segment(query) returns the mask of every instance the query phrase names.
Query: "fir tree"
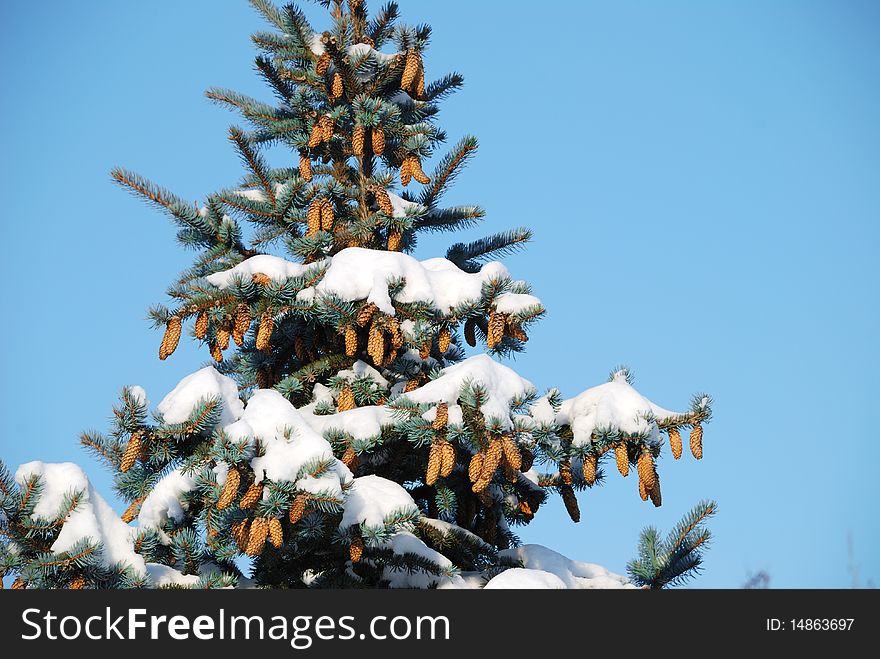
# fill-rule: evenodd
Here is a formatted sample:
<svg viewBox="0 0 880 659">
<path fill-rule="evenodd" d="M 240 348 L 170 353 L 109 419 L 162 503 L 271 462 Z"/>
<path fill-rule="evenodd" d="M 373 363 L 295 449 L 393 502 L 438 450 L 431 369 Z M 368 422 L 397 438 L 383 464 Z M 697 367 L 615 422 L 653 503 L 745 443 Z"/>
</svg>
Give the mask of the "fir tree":
<svg viewBox="0 0 880 659">
<path fill-rule="evenodd" d="M 494 359 L 524 350 L 530 326 L 545 313 L 539 299 L 495 259 L 521 247 L 532 235 L 525 227 L 450 247 L 445 258 L 420 262 L 411 256 L 420 234 L 469 228 L 485 216 L 478 205 L 443 207 L 442 197 L 477 150 L 477 139 L 466 135 L 450 148 L 436 121 L 441 101 L 464 84 L 456 72 L 429 81 L 425 63 L 431 28 L 402 24 L 393 1 L 371 16 L 361 0 L 325 0 L 331 27 L 318 33 L 298 7 L 251 0 L 271 29 L 254 35 L 257 69 L 276 97 L 272 104 L 217 87 L 207 90 L 208 98 L 239 112 L 247 128 L 231 127 L 228 136 L 246 171 L 243 181 L 207 196 L 203 206 L 193 205 L 127 169 L 113 170 L 114 181 L 165 212 L 178 227 L 177 241 L 196 252 L 195 262 L 168 289 L 170 303 L 151 308 L 153 323 L 164 331 L 157 356 L 170 359 L 181 340 L 198 340 L 213 363 L 185 379 L 152 411 L 140 388 L 124 388 L 109 433 L 85 432 L 81 443 L 114 473 L 115 492 L 129 504 L 121 519 L 105 520 L 107 506 L 81 473 L 33 462 L 14 475 L 0 469 L 0 567 L 21 585 L 58 587 L 223 586 L 249 583 L 241 568 L 243 556 L 253 557 L 252 582 L 277 588 L 464 585 L 463 575 L 479 575 L 484 582 L 511 566 L 529 565 L 514 529 L 530 522 L 552 494 L 558 494 L 575 523 L 582 518 L 578 494 L 602 483 L 606 463 L 630 477 L 643 500 L 662 504 L 656 461 L 667 435 L 674 458 L 682 456 L 681 430 L 689 429 L 693 456 L 702 457 L 702 425 L 711 417 L 709 396 L 696 395 L 688 412 L 671 413 L 637 394 L 628 370 L 618 368 L 607 383 L 566 401 L 555 388 L 540 397 L 530 383 Z M 630 568 L 638 584 L 666 585 L 697 566 L 686 547 L 670 546 L 665 564 L 636 562 Z M 131 552 L 110 551 L 108 538 L 88 534 L 92 517 Z M 261 152 L 269 145 L 282 145 L 291 155 L 281 167 L 271 166 Z M 486 352 L 466 358 L 465 343 Z M 643 538 L 642 554 L 660 551 Z"/>
</svg>

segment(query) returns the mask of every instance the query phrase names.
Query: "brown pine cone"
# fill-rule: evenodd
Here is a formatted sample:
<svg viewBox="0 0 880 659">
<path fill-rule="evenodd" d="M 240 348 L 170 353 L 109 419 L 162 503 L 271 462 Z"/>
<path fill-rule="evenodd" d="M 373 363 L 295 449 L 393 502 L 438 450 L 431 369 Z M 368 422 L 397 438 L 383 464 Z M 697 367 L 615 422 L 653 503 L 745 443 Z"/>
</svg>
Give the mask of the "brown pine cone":
<svg viewBox="0 0 880 659">
<path fill-rule="evenodd" d="M 435 430 L 441 430 L 447 427 L 448 421 L 448 403 L 442 402 L 436 406 L 436 415 L 431 427 Z"/>
<path fill-rule="evenodd" d="M 304 181 L 309 182 L 312 180 L 312 175 L 311 162 L 310 158 L 306 155 L 300 155 L 299 164 L 299 170 L 300 176 Z"/>
<path fill-rule="evenodd" d="M 438 349 L 441 354 L 445 354 L 449 350 L 451 343 L 451 333 L 448 328 L 444 327 L 440 332 L 438 338 Z"/>
<path fill-rule="evenodd" d="M 456 461 L 456 452 L 452 443 L 443 439 L 440 444 L 441 454 L 441 459 L 440 476 L 445 478 L 449 476 L 454 469 Z"/>
<path fill-rule="evenodd" d="M 391 230 L 388 235 L 387 250 L 392 252 L 396 252 L 400 251 L 400 248 L 402 236 L 401 232 L 396 230 Z"/>
<path fill-rule="evenodd" d="M 477 324 L 475 319 L 471 318 L 467 318 L 465 322 L 464 329 L 464 335 L 465 339 L 469 346 L 474 347 L 476 346 L 476 328 Z"/>
<path fill-rule="evenodd" d="M 439 475 L 442 463 L 442 456 L 439 442 L 434 440 L 431 445 L 426 470 L 425 483 L 430 486 L 435 483 Z"/>
<path fill-rule="evenodd" d="M 347 326 L 345 329 L 345 352 L 346 356 L 354 356 L 358 350 L 358 337 L 356 329 L 352 326 Z"/>
<path fill-rule="evenodd" d="M 320 76 L 324 76 L 328 72 L 331 62 L 331 57 L 328 52 L 323 52 L 316 63 L 315 67 L 315 71 L 316 75 Z"/>
<path fill-rule="evenodd" d="M 505 322 L 506 315 L 495 311 L 491 311 L 489 319 L 487 337 L 487 347 L 491 349 L 495 348 L 502 340 L 504 336 Z"/>
<path fill-rule="evenodd" d="M 281 522 L 278 518 L 274 517 L 268 518 L 268 532 L 271 543 L 276 549 L 281 547 L 283 543 L 283 532 Z"/>
<path fill-rule="evenodd" d="M 559 472 L 560 478 L 563 484 L 569 486 L 573 484 L 573 477 L 571 465 L 570 461 L 566 457 L 559 465 Z"/>
<path fill-rule="evenodd" d="M 377 306 L 373 303 L 368 303 L 359 310 L 356 320 L 357 325 L 364 328 L 370 321 L 377 310 Z"/>
<path fill-rule="evenodd" d="M 352 563 L 356 563 L 360 561 L 364 553 L 365 545 L 362 537 L 358 535 L 352 538 L 349 550 L 349 553 Z"/>
<path fill-rule="evenodd" d="M 243 519 L 232 524 L 230 528 L 231 534 L 237 545 L 243 553 L 247 547 L 247 542 L 249 535 L 249 519 Z"/>
<path fill-rule="evenodd" d="M 355 451 L 352 446 L 348 446 L 341 457 L 341 461 L 353 472 L 356 470 L 359 465 L 359 459 Z"/>
<path fill-rule="evenodd" d="M 480 478 L 482 472 L 483 458 L 483 453 L 475 453 L 472 457 L 469 464 L 469 479 L 472 483 L 476 483 Z"/>
<path fill-rule="evenodd" d="M 519 449 L 515 441 L 512 437 L 505 435 L 501 440 L 504 460 L 513 470 L 518 471 L 522 468 L 522 457 Z"/>
<path fill-rule="evenodd" d="M 622 476 L 626 477 L 629 472 L 629 463 L 627 446 L 625 441 L 619 441 L 614 447 L 617 467 Z"/>
<path fill-rule="evenodd" d="M 204 339 L 207 334 L 209 322 L 207 311 L 201 310 L 198 315 L 195 324 L 195 337 L 200 340 Z"/>
<path fill-rule="evenodd" d="M 357 407 L 354 394 L 352 390 L 349 386 L 345 386 L 339 393 L 337 403 L 338 411 L 342 412 L 351 410 Z"/>
<path fill-rule="evenodd" d="M 703 452 L 702 451 L 702 443 L 703 431 L 701 426 L 697 423 L 693 428 L 690 434 L 690 446 L 693 456 L 698 460 L 702 459 Z"/>
<path fill-rule="evenodd" d="M 289 511 L 288 519 L 291 524 L 297 524 L 303 517 L 308 499 L 307 495 L 303 494 L 299 494 L 295 498 Z"/>
<path fill-rule="evenodd" d="M 244 341 L 245 336 L 250 327 L 252 319 L 250 313 L 250 306 L 246 303 L 242 302 L 236 307 L 236 311 L 232 336 L 235 342 L 238 346 L 242 346 Z"/>
<path fill-rule="evenodd" d="M 249 509 L 253 509 L 262 497 L 263 491 L 263 483 L 252 483 L 247 489 L 239 503 L 239 508 L 243 510 Z"/>
<path fill-rule="evenodd" d="M 377 126 L 372 128 L 371 136 L 372 148 L 374 153 L 378 156 L 380 156 L 384 154 L 386 144 L 385 141 L 385 134 L 382 126 Z"/>
<path fill-rule="evenodd" d="M 331 86 L 331 96 L 330 94 L 331 101 L 341 99 L 344 93 L 344 86 L 342 77 L 338 71 L 334 73 Z"/>
<path fill-rule="evenodd" d="M 263 517 L 259 517 L 254 519 L 250 526 L 247 545 L 245 551 L 248 556 L 255 556 L 261 554 L 265 545 L 269 531 L 269 524 L 267 519 Z"/>
<path fill-rule="evenodd" d="M 411 89 L 412 85 L 416 78 L 421 60 L 419 54 L 413 50 L 408 50 L 406 54 L 406 60 L 404 69 L 401 80 L 401 89 L 407 91 Z"/>
<path fill-rule="evenodd" d="M 313 125 L 308 144 L 308 148 L 314 148 L 320 145 L 323 140 L 323 133 L 320 121 Z"/>
<path fill-rule="evenodd" d="M 182 327 L 182 322 L 180 316 L 171 316 L 166 323 L 166 329 L 161 342 L 159 350 L 159 359 L 164 360 L 176 350 L 181 335 Z"/>
<path fill-rule="evenodd" d="M 329 232 L 332 228 L 335 220 L 335 215 L 333 203 L 330 199 L 324 199 L 320 211 L 320 226 L 321 230 Z"/>
<path fill-rule="evenodd" d="M 576 523 L 580 521 L 580 512 L 577 498 L 571 485 L 565 485 L 559 488 L 567 511 L 572 521 Z"/>
<path fill-rule="evenodd" d="M 273 332 L 274 318 L 271 310 L 268 309 L 261 314 L 256 340 L 256 349 L 263 351 L 268 351 L 270 347 L 270 340 Z"/>
<path fill-rule="evenodd" d="M 131 436 L 122 457 L 119 468 L 122 473 L 129 471 L 136 461 L 141 450 L 141 444 L 142 440 L 140 432 L 134 432 Z"/>
<path fill-rule="evenodd" d="M 226 480 L 219 496 L 217 508 L 221 510 L 227 508 L 232 502 L 237 494 L 241 480 L 239 471 L 234 467 L 230 467 L 227 474 Z"/>
<path fill-rule="evenodd" d="M 593 485 L 596 480 L 598 461 L 597 455 L 589 454 L 583 458 L 583 474 L 585 482 L 589 485 Z"/>
<path fill-rule="evenodd" d="M 353 154 L 359 157 L 363 156 L 365 152 L 365 127 L 361 124 L 357 124 L 354 128 L 352 134 L 352 150 Z"/>
<path fill-rule="evenodd" d="M 412 176 L 421 184 L 425 185 L 430 184 L 431 180 L 424 172 L 421 166 L 421 160 L 417 157 L 413 156 L 411 168 L 412 168 Z"/>
<path fill-rule="evenodd" d="M 669 443 L 673 457 L 677 460 L 681 458 L 683 445 L 680 431 L 676 428 L 670 428 L 668 432 L 669 436 Z"/>
</svg>

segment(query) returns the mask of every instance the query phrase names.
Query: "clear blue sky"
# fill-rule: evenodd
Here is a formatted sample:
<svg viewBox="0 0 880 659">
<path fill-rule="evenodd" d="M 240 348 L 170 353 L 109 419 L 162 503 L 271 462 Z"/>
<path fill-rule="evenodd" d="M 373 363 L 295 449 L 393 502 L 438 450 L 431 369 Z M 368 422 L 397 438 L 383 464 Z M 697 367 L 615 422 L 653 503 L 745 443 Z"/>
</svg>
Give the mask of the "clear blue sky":
<svg viewBox="0 0 880 659">
<path fill-rule="evenodd" d="M 704 461 L 662 459 L 664 506 L 658 510 L 639 501 L 635 481 L 609 473 L 608 485 L 582 497 L 583 521 L 572 526 L 558 500 L 543 510 L 521 537 L 622 572 L 646 523 L 667 528 L 700 497 L 718 499 L 715 538 L 699 587 L 738 587 L 750 571 L 767 570 L 778 587 L 845 587 L 851 584 L 846 543 L 850 533 L 861 582 L 880 579 L 880 525 L 876 511 L 878 326 L 880 180 L 880 4 L 866 1 L 608 2 L 420 2 L 401 0 L 405 19 L 434 25 L 428 77 L 457 68 L 468 84 L 446 104 L 440 118 L 452 141 L 469 132 L 481 138 L 481 152 L 448 199 L 487 208 L 488 222 L 471 236 L 518 225 L 533 226 L 536 240 L 526 253 L 506 260 L 514 275 L 530 280 L 550 311 L 515 366 L 541 389 L 556 384 L 567 397 L 599 382 L 620 362 L 633 368 L 641 391 L 665 407 L 685 407 L 692 393 L 705 388 L 717 398 L 715 420 L 706 428 Z M 109 478 L 77 445 L 81 429 L 104 429 L 117 392 L 125 383 L 145 386 L 154 403 L 206 357 L 185 346 L 164 364 L 155 358 L 160 335 L 149 329 L 144 313 L 192 256 L 176 247 L 169 222 L 109 183 L 108 169 L 122 164 L 193 200 L 238 180 L 242 172 L 224 131 L 239 118 L 203 99 L 202 90 L 215 84 L 270 99 L 253 72 L 249 34 L 263 23 L 243 0 L 132 3 L 96 1 L 1 4 L 0 73 L 3 129 L 0 169 L 4 202 L 0 338 L 5 349 L 0 407 L 0 456 L 13 466 L 30 459 L 81 461 L 100 487 L 109 494 Z M 422 241 L 418 257 L 442 255 L 452 236 Z"/>
</svg>

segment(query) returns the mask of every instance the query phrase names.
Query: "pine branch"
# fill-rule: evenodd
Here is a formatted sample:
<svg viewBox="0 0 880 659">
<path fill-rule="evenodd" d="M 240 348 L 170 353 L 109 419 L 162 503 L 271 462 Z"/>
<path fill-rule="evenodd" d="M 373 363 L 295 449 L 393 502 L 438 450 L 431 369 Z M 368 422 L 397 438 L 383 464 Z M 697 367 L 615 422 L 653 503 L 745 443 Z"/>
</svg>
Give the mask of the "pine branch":
<svg viewBox="0 0 880 659">
<path fill-rule="evenodd" d="M 229 128 L 229 138 L 236 147 L 243 162 L 248 167 L 259 182 L 267 199 L 272 206 L 275 206 L 276 202 L 274 186 L 268 174 L 268 167 L 261 157 L 255 152 L 247 142 L 241 130 L 236 127 Z"/>
<path fill-rule="evenodd" d="M 531 230 L 524 228 L 519 228 L 490 236 L 468 244 L 458 243 L 449 248 L 445 257 L 467 272 L 477 272 L 480 268 L 480 264 L 492 257 L 499 257 L 513 253 L 522 248 L 523 244 L 529 241 L 532 236 Z"/>
<path fill-rule="evenodd" d="M 422 205 L 430 209 L 434 207 L 442 195 L 453 182 L 465 164 L 474 154 L 479 144 L 475 137 L 465 137 L 439 162 L 433 173 L 431 186 L 424 191 L 419 200 Z"/>
</svg>

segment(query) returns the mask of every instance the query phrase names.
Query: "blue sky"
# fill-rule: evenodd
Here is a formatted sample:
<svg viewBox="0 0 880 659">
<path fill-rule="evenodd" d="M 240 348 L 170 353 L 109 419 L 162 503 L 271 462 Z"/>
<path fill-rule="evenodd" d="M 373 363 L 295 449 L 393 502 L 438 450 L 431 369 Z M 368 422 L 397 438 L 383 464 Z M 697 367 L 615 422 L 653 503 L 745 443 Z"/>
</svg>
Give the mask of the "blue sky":
<svg viewBox="0 0 880 659">
<path fill-rule="evenodd" d="M 766 569 L 776 587 L 847 587 L 854 581 L 848 563 L 858 566 L 860 584 L 880 580 L 880 525 L 873 501 L 878 462 L 876 413 L 880 207 L 880 5 L 853 1 L 633 2 L 401 2 L 406 21 L 434 25 L 434 41 L 426 62 L 429 79 L 455 68 L 466 76 L 466 88 L 446 102 L 439 119 L 453 141 L 470 132 L 480 138 L 481 152 L 447 199 L 451 203 L 478 203 L 489 211 L 481 229 L 422 241 L 417 256 L 441 256 L 450 242 L 521 224 L 535 228 L 529 251 L 505 260 L 515 276 L 528 279 L 549 310 L 515 367 L 541 389 L 558 385 L 567 397 L 602 381 L 617 363 L 633 368 L 640 391 L 665 407 L 684 407 L 695 390 L 708 390 L 717 401 L 702 461 L 661 459 L 664 505 L 659 510 L 640 502 L 634 481 L 609 472 L 607 485 L 581 497 L 582 523 L 572 525 L 558 500 L 543 509 L 521 537 L 621 572 L 645 524 L 667 528 L 699 498 L 715 498 L 720 508 L 700 587 L 739 587 L 750 573 Z M 76 444 L 80 430 L 105 428 L 117 391 L 125 384 L 142 384 L 154 403 L 206 358 L 187 345 L 162 364 L 155 357 L 159 338 L 143 317 L 191 255 L 176 247 L 169 222 L 110 184 L 109 168 L 124 165 L 192 200 L 237 181 L 242 172 L 224 133 L 239 118 L 208 102 L 201 92 L 214 84 L 270 99 L 252 70 L 251 32 L 264 26 L 243 0 L 133 3 L 4 3 L 0 9 L 0 113 L 5 128 L 0 163 L 4 205 L 0 340 L 6 349 L 0 406 L 0 457 L 13 466 L 31 459 L 80 461 L 108 495 L 110 478 Z"/>
</svg>

